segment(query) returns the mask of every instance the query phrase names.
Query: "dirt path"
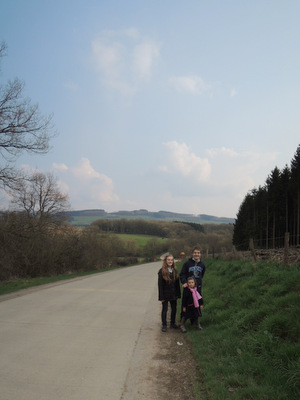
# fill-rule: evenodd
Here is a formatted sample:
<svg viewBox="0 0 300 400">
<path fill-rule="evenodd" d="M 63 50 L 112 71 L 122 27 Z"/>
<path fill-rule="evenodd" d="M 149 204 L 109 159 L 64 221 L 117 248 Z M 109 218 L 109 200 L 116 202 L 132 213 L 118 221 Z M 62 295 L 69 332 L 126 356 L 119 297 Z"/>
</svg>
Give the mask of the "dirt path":
<svg viewBox="0 0 300 400">
<path fill-rule="evenodd" d="M 165 333 L 160 331 L 160 304 L 157 300 L 157 294 L 155 291 L 146 313 L 146 317 L 140 331 L 129 369 L 121 400 L 164 400 L 168 399 L 177 400 L 201 400 L 194 395 L 194 385 L 196 381 L 196 373 L 197 367 L 189 346 L 187 336 L 178 330 L 170 329 Z"/>
</svg>

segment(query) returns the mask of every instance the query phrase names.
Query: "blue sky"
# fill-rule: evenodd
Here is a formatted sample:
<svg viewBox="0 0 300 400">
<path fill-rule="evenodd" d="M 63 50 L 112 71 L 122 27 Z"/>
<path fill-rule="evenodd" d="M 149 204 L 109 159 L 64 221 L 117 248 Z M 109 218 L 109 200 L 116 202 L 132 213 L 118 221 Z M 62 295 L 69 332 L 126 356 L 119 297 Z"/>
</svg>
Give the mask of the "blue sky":
<svg viewBox="0 0 300 400">
<path fill-rule="evenodd" d="M 16 163 L 20 167 L 54 172 L 62 191 L 68 193 L 72 209 L 102 208 L 109 212 L 144 208 L 153 211 L 165 210 L 185 213 L 235 217 L 242 201 L 248 191 L 263 184 L 275 166 L 281 169 L 291 161 L 300 142 L 300 61 L 300 2 L 296 0 L 209 1 L 195 0 L 184 2 L 175 0 L 75 1 L 2 0 L 0 4 L 0 39 L 8 45 L 7 55 L 1 63 L 1 83 L 17 77 L 25 82 L 25 94 L 38 104 L 42 114 L 51 114 L 59 135 L 51 141 L 52 149 L 47 155 L 23 155 Z"/>
</svg>

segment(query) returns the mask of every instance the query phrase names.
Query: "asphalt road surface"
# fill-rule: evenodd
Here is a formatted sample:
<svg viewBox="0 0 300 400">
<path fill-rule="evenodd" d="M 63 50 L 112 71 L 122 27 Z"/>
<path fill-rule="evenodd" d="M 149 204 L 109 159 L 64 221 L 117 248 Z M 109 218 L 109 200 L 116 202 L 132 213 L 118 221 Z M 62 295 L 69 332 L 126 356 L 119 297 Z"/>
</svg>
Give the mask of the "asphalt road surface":
<svg viewBox="0 0 300 400">
<path fill-rule="evenodd" d="M 28 291 L 12 296 L 0 296 L 0 400 L 107 400 L 134 399 L 138 397 L 133 376 L 137 373 L 142 373 L 140 366 L 146 362 L 147 351 L 151 351 L 160 328 L 159 315 L 160 305 L 157 299 L 157 273 L 162 261 L 158 262 L 120 269 Z M 147 336 L 143 335 L 143 330 L 147 330 Z M 143 396 L 148 396 L 146 391 Z"/>
</svg>

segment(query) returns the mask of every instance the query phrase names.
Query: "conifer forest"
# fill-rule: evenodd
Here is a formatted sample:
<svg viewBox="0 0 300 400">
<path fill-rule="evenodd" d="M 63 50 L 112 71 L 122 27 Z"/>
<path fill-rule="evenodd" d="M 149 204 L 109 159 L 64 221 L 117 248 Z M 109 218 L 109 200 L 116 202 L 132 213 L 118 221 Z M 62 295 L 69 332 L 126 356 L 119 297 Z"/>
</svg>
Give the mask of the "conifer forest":
<svg viewBox="0 0 300 400">
<path fill-rule="evenodd" d="M 281 171 L 278 167 L 274 168 L 268 176 L 263 186 L 255 188 L 248 192 L 240 206 L 234 225 L 233 240 L 233 244 L 237 250 L 244 250 L 248 249 L 250 239 L 253 239 L 254 246 L 261 249 L 276 248 L 283 247 L 285 236 L 288 232 L 289 242 L 289 246 L 299 246 L 300 236 L 299 227 L 300 229 L 300 145 L 299 145 L 291 161 L 290 166 L 286 165 Z"/>
</svg>

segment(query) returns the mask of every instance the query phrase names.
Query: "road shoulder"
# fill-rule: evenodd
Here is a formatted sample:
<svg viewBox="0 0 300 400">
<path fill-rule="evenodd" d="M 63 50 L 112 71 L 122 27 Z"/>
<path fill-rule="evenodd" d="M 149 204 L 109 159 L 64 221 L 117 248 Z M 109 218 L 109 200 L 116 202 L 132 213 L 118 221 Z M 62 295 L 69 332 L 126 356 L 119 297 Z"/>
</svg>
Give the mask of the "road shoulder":
<svg viewBox="0 0 300 400">
<path fill-rule="evenodd" d="M 157 300 L 157 293 L 155 292 L 152 297 L 147 311 L 145 315 L 145 319 L 140 331 L 129 368 L 121 400 L 143 400 L 141 399 L 164 400 L 171 397 L 174 400 L 196 400 L 194 393 L 197 376 L 197 366 L 188 342 L 188 338 L 179 330 L 169 329 L 164 333 L 160 331 L 160 304 Z"/>
</svg>

